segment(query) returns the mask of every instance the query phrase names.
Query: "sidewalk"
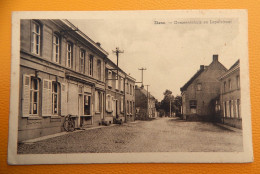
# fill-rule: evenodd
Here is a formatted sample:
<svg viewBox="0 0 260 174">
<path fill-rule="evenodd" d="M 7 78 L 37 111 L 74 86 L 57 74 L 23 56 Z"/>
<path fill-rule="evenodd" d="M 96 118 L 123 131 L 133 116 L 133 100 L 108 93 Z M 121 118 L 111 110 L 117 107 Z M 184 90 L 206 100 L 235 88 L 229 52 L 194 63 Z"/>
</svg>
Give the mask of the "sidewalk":
<svg viewBox="0 0 260 174">
<path fill-rule="evenodd" d="M 242 131 L 242 129 L 240 129 L 233 127 L 223 124 L 219 123 L 215 123 L 216 125 L 224 128 L 232 131 L 241 133 Z"/>
<path fill-rule="evenodd" d="M 90 130 L 95 129 L 99 129 L 103 128 L 116 126 L 118 124 L 112 124 L 108 126 L 98 126 L 85 128 L 73 131 L 74 132 L 61 132 L 53 134 L 40 137 L 36 138 L 23 141 L 22 141 L 18 143 L 27 144 L 32 144 L 36 142 L 48 139 L 57 137 L 62 136 L 68 134 L 70 134 L 78 132 Z M 125 123 L 122 125 L 130 124 L 134 124 L 138 122 L 139 121 L 135 121 L 133 122 Z"/>
</svg>

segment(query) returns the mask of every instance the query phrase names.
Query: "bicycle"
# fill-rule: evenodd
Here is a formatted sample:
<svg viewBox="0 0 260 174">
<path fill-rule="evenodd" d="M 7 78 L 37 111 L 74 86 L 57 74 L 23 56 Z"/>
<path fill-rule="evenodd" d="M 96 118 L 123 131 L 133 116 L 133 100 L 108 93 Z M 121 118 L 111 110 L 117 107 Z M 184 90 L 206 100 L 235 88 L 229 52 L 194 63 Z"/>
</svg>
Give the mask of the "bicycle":
<svg viewBox="0 0 260 174">
<path fill-rule="evenodd" d="M 65 120 L 63 125 L 64 129 L 68 132 L 71 132 L 75 130 L 74 120 L 73 119 L 71 114 L 68 114 L 65 118 Z"/>
</svg>

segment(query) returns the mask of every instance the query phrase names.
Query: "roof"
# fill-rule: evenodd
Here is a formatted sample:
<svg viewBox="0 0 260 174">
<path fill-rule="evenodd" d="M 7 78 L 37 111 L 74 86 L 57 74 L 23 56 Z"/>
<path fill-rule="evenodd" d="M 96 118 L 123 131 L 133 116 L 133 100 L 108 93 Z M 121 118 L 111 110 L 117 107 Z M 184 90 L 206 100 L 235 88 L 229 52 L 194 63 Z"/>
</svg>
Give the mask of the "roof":
<svg viewBox="0 0 260 174">
<path fill-rule="evenodd" d="M 182 92 L 187 89 L 190 84 L 203 72 L 204 72 L 204 70 L 206 69 L 202 68 L 196 72 L 193 76 L 184 86 L 180 88 L 181 92 Z"/>
<path fill-rule="evenodd" d="M 228 70 L 228 71 L 221 75 L 218 79 L 220 80 L 226 77 L 233 72 L 238 69 L 239 69 L 240 65 L 240 60 L 238 59 Z"/>
<path fill-rule="evenodd" d="M 147 98 L 147 89 L 146 91 L 143 87 L 139 87 L 136 85 L 135 89 L 140 90 L 141 94 L 142 92 Z M 150 92 L 148 92 L 150 97 L 151 98 L 155 99 L 155 97 L 153 95 L 152 96 Z"/>
<path fill-rule="evenodd" d="M 69 20 L 65 19 L 60 21 L 64 22 L 63 23 L 74 30 L 76 30 L 74 31 L 78 34 L 92 45 L 101 52 L 107 56 L 108 54 L 109 53 L 102 48 L 95 42 L 84 33 L 81 31 L 70 22 Z"/>
</svg>

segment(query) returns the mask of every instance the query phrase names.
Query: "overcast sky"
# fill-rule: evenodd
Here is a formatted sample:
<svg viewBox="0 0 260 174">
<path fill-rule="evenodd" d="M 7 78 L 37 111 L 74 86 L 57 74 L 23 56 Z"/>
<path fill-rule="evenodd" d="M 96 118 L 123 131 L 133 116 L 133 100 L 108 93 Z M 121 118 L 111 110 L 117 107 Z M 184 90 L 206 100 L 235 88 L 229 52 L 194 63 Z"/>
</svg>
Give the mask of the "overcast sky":
<svg viewBox="0 0 260 174">
<path fill-rule="evenodd" d="M 180 89 L 197 71 L 201 65 L 209 65 L 212 61 L 212 54 L 219 54 L 219 60 L 227 69 L 240 58 L 237 50 L 239 49 L 238 22 L 236 19 L 226 19 L 232 22 L 228 24 L 171 24 L 166 21 L 166 24 L 154 24 L 154 19 L 149 20 L 135 19 L 126 20 L 128 19 L 84 20 L 69 20 L 76 26 L 93 40 L 101 43 L 101 47 L 105 49 L 109 54 L 110 59 L 116 62 L 116 57 L 111 51 L 118 47 L 125 52 L 120 54 L 119 65 L 126 73 L 128 73 L 138 81 L 141 81 L 141 72 L 137 69 L 143 67 L 147 69 L 144 73 L 144 85 L 150 85 L 149 90 L 159 101 L 163 99 L 163 92 L 167 89 L 171 90 L 174 96 L 181 94 Z M 192 19 L 198 21 L 208 21 L 211 19 Z M 188 21 L 189 19 L 175 19 L 178 21 Z"/>
</svg>

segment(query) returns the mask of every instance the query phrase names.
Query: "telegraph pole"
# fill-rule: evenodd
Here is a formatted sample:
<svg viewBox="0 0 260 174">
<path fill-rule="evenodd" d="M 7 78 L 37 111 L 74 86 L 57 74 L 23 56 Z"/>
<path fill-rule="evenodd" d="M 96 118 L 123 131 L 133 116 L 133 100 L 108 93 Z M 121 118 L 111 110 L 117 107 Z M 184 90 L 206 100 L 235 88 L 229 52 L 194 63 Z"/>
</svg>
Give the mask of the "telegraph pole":
<svg viewBox="0 0 260 174">
<path fill-rule="evenodd" d="M 117 78 L 116 78 L 118 81 L 118 70 L 119 66 L 118 68 L 119 60 L 119 55 L 120 53 L 124 53 L 124 50 L 119 50 L 119 46 L 118 48 L 117 46 L 115 52 L 113 49 L 112 52 L 116 54 L 117 58 Z"/>
<path fill-rule="evenodd" d="M 147 69 L 145 68 L 141 67 L 143 68 L 138 69 L 142 71 L 141 74 L 142 78 L 141 76 L 142 81 L 141 79 L 142 86 L 144 86 L 143 83 L 143 71 Z M 148 85 L 147 88 L 148 90 Z"/>
<path fill-rule="evenodd" d="M 171 95 L 170 97 L 170 118 L 171 116 Z"/>
<path fill-rule="evenodd" d="M 144 85 L 147 86 L 147 116 L 149 119 L 149 96 L 148 87 L 151 85 Z"/>
</svg>

